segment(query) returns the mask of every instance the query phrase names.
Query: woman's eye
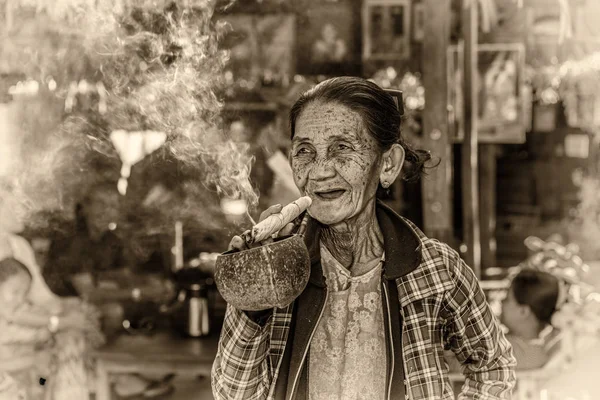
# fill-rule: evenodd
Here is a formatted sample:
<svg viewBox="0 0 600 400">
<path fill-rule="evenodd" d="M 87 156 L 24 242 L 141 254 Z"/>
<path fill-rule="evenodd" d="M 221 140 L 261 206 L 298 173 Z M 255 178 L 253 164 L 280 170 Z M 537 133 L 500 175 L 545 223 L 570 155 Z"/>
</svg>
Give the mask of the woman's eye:
<svg viewBox="0 0 600 400">
<path fill-rule="evenodd" d="M 305 155 L 310 154 L 310 150 L 307 148 L 303 147 L 296 150 L 295 155 Z"/>
<path fill-rule="evenodd" d="M 346 144 L 341 143 L 337 145 L 337 149 L 340 150 L 350 150 L 351 148 L 350 146 Z"/>
</svg>

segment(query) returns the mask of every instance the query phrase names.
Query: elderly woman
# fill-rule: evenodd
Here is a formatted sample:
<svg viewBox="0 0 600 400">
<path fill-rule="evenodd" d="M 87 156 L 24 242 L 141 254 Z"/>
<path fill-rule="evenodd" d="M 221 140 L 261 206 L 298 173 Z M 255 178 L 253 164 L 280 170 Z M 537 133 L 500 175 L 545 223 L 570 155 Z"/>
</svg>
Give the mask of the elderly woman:
<svg viewBox="0 0 600 400">
<path fill-rule="evenodd" d="M 419 177 L 428 153 L 413 151 L 400 136 L 401 115 L 392 97 L 376 85 L 360 78 L 342 77 L 325 81 L 301 96 L 290 112 L 292 147 L 290 158 L 296 186 L 314 201 L 308 210 L 311 220 L 305 237 L 312 259 L 311 279 L 300 296 L 286 308 L 251 312 L 228 307 L 212 376 L 213 393 L 217 399 L 389 399 L 434 400 L 454 398 L 443 357 L 444 348 L 451 349 L 461 363 L 466 380 L 459 398 L 496 399 L 509 398 L 515 382 L 515 362 L 510 345 L 502 333 L 471 270 L 450 247 L 424 235 L 417 227 L 376 200 L 377 187 L 387 188 L 398 178 L 406 160 L 413 172 L 404 171 L 404 178 Z M 244 249 L 243 241 L 235 236 L 230 247 Z M 280 205 L 263 212 L 263 217 L 280 210 Z"/>
</svg>

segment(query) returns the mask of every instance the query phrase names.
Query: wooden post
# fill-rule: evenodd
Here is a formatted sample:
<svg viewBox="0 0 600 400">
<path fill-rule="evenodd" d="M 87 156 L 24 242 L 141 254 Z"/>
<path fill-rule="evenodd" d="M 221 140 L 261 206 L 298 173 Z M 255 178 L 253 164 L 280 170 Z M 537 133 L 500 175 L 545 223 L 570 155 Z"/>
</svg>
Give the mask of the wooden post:
<svg viewBox="0 0 600 400">
<path fill-rule="evenodd" d="M 5 32 L 7 35 L 11 31 L 13 23 L 13 7 L 12 0 L 6 0 L 5 7 Z"/>
<path fill-rule="evenodd" d="M 447 50 L 450 38 L 451 0 L 423 0 L 425 20 L 422 59 L 423 82 L 426 95 L 426 106 L 423 113 L 423 148 L 430 150 L 435 160 L 440 160 L 439 166 L 428 171 L 428 175 L 422 180 L 424 229 L 426 234 L 446 242 L 451 241 L 453 235 L 452 222 L 451 181 L 452 162 L 451 141 L 449 137 L 447 102 Z"/>
<path fill-rule="evenodd" d="M 462 208 L 463 214 L 463 238 L 467 248 L 465 260 L 473 269 L 477 277 L 481 277 L 481 250 L 479 220 L 478 174 L 478 134 L 477 130 L 478 108 L 477 98 L 478 74 L 478 57 L 477 53 L 478 33 L 478 0 L 463 0 L 462 25 L 464 48 L 464 127 L 465 135 L 461 153 L 462 183 L 461 187 L 463 200 Z"/>
<path fill-rule="evenodd" d="M 496 267 L 496 244 L 495 240 L 496 220 L 496 193 L 497 149 L 495 144 L 483 144 L 479 146 L 479 184 L 481 243 L 481 263 L 482 269 Z"/>
</svg>

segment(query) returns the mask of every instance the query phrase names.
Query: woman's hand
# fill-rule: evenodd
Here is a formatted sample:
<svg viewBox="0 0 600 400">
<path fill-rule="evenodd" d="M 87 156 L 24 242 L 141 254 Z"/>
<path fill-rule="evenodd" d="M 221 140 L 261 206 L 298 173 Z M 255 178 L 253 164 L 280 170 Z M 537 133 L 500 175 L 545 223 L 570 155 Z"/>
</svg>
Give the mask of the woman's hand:
<svg viewBox="0 0 600 400">
<path fill-rule="evenodd" d="M 255 243 L 250 246 L 245 241 L 242 236 L 236 235 L 232 239 L 229 245 L 229 250 L 236 250 L 241 251 L 267 244 L 273 241 L 273 237 L 258 243 Z M 272 311 L 270 308 L 266 310 L 258 311 L 243 311 L 250 319 L 261 326 L 265 324 L 265 322 Z M 282 205 L 278 204 L 270 207 L 261 213 L 259 220 L 260 222 L 272 215 L 281 212 L 282 208 Z M 279 237 L 291 234 L 298 225 L 294 221 L 288 224 L 277 233 L 274 237 Z"/>
<path fill-rule="evenodd" d="M 273 237 L 258 243 L 249 246 L 246 242 L 241 235 L 235 235 L 231 240 L 229 245 L 228 250 L 236 250 L 240 251 L 245 250 L 267 244 L 273 241 Z M 260 216 L 259 221 L 260 222 L 272 215 L 281 212 L 283 207 L 281 204 L 277 204 L 270 207 L 266 210 L 262 212 Z M 276 234 L 276 238 L 277 237 L 288 235 L 292 233 L 297 224 L 292 222 L 288 224 Z"/>
</svg>

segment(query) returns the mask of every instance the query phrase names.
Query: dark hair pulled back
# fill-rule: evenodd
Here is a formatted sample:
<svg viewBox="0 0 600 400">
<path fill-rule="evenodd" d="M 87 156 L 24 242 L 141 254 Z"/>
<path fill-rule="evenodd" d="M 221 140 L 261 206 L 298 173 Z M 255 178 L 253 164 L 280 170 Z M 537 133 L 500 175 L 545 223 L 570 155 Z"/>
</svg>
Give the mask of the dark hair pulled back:
<svg viewBox="0 0 600 400">
<path fill-rule="evenodd" d="M 289 115 L 292 139 L 295 134 L 296 121 L 307 105 L 313 102 L 337 103 L 346 107 L 360 115 L 366 128 L 379 145 L 382 152 L 389 150 L 393 144 L 400 144 L 405 152 L 405 166 L 403 170 L 403 179 L 409 181 L 418 180 L 424 173 L 425 164 L 432 159 L 429 151 L 413 149 L 403 138 L 401 134 L 401 114 L 392 96 L 376 84 L 368 80 L 357 77 L 336 77 L 324 81 L 301 95 L 291 109 Z"/>
<path fill-rule="evenodd" d="M 559 283 L 558 278 L 551 274 L 542 271 L 531 269 L 523 269 L 513 279 L 511 287 L 516 300 L 519 304 L 529 306 L 534 314 L 541 323 L 550 324 L 552 316 L 556 310 L 556 307 L 559 294 Z"/>
</svg>

